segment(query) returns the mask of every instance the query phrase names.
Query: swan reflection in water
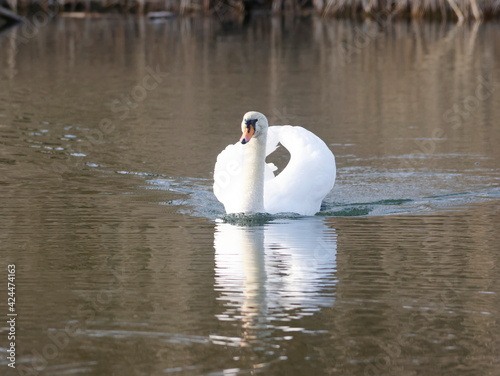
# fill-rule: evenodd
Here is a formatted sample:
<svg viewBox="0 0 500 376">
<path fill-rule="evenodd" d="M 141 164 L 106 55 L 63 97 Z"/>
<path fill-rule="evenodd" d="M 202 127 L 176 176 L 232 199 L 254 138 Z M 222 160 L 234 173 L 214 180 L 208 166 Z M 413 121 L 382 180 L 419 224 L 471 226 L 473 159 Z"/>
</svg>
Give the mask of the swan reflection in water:
<svg viewBox="0 0 500 376">
<path fill-rule="evenodd" d="M 244 330 L 243 341 L 253 339 L 256 334 L 260 337 L 273 328 L 280 326 L 289 326 L 290 320 L 313 314 L 322 308 L 332 306 L 335 300 L 336 268 L 336 231 L 326 225 L 323 218 L 315 217 L 298 219 L 282 219 L 273 221 L 261 226 L 239 226 L 227 223 L 217 223 L 214 238 L 216 271 L 215 290 L 219 292 L 219 300 L 223 302 L 223 313 L 219 314 L 218 319 L 226 321 L 242 321 Z"/>
</svg>

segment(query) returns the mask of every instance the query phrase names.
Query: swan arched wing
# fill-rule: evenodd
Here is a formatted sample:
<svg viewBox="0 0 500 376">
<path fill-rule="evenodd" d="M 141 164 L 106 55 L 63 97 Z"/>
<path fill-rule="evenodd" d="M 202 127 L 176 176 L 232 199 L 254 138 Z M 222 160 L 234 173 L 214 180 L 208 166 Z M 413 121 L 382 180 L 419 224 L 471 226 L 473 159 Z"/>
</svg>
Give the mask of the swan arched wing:
<svg viewBox="0 0 500 376">
<path fill-rule="evenodd" d="M 274 178 L 266 179 L 264 189 L 264 207 L 268 213 L 291 212 L 299 213 L 303 215 L 313 215 L 320 210 L 322 200 L 330 192 L 335 182 L 336 172 L 335 159 L 333 153 L 322 140 L 311 132 L 301 127 L 295 126 L 273 126 L 268 129 L 268 137 L 266 149 L 267 155 L 275 150 L 279 142 L 291 153 L 290 161 L 284 170 Z"/>
</svg>

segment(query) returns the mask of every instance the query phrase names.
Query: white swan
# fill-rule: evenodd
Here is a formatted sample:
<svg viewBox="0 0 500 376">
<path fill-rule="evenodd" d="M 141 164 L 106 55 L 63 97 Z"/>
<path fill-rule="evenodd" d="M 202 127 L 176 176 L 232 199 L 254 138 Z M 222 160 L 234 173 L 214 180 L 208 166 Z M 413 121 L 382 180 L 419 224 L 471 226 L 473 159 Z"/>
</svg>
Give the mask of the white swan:
<svg viewBox="0 0 500 376">
<path fill-rule="evenodd" d="M 252 111 L 246 113 L 241 124 L 243 134 L 239 142 L 228 146 L 218 155 L 214 173 L 214 192 L 218 200 L 223 203 L 227 213 L 270 213 L 291 212 L 303 215 L 313 215 L 320 210 L 321 202 L 334 186 L 336 171 L 335 159 L 333 154 L 323 141 L 311 132 L 301 127 L 285 125 L 269 127 L 267 119 L 262 113 Z M 275 165 L 265 163 L 265 158 L 278 147 L 279 142 L 290 152 L 291 157 L 287 167 L 278 175 L 274 177 Z"/>
</svg>

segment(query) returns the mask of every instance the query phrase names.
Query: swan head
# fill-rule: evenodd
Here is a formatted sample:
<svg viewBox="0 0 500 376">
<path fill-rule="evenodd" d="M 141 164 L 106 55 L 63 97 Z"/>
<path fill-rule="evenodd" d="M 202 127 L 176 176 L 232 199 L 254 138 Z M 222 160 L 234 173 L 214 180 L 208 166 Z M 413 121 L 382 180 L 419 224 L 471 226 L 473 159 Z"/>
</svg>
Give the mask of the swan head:
<svg viewBox="0 0 500 376">
<path fill-rule="evenodd" d="M 261 113 L 253 111 L 245 113 L 241 124 L 241 128 L 243 133 L 240 139 L 241 143 L 244 144 L 248 143 L 252 137 L 258 139 L 261 135 L 267 134 L 268 124 L 267 118 Z"/>
</svg>

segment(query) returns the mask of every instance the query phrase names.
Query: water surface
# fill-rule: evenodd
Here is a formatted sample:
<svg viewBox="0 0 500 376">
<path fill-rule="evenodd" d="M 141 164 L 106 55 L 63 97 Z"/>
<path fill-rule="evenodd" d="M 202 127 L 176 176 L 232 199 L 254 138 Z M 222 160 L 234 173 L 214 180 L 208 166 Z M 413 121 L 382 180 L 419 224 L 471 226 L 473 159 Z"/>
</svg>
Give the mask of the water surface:
<svg viewBox="0 0 500 376">
<path fill-rule="evenodd" d="M 6 349 L 7 326 L 2 326 L 2 374 L 80 375 L 229 375 L 233 374 L 298 375 L 460 375 L 495 374 L 500 366 L 500 272 L 498 224 L 500 220 L 499 128 L 500 54 L 499 24 L 358 23 L 311 19 L 254 18 L 249 24 L 224 26 L 216 20 L 194 18 L 152 22 L 143 19 L 104 17 L 97 19 L 50 19 L 27 36 L 22 27 L 0 34 L 0 234 L 3 279 L 9 264 L 16 263 L 17 371 L 7 368 Z M 239 138 L 239 122 L 248 109 L 264 112 L 272 124 L 304 125 L 330 145 L 337 159 L 337 181 L 317 217 L 228 218 L 212 193 L 213 169 L 218 152 Z M 0 300 L 0 311 L 7 313 L 6 298 Z M 277 157 L 277 163 L 286 164 L 286 152 Z"/>
</svg>

